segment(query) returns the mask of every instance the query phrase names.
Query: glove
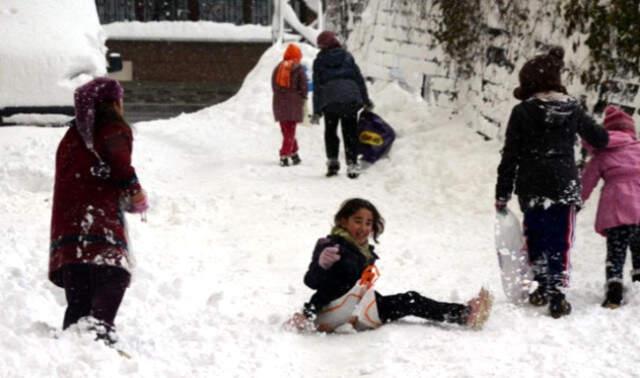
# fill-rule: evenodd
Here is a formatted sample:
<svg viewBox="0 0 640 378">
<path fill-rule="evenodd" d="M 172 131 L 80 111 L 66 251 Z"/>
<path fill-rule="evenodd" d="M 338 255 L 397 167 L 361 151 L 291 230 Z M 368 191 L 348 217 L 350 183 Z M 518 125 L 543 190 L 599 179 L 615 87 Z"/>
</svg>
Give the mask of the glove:
<svg viewBox="0 0 640 378">
<path fill-rule="evenodd" d="M 495 203 L 495 208 L 498 214 L 505 215 L 507 214 L 507 204 L 508 200 L 501 199 L 497 199 Z"/>
<path fill-rule="evenodd" d="M 314 125 L 318 125 L 321 117 L 321 114 L 317 114 L 317 113 L 310 116 L 310 123 Z"/>
<path fill-rule="evenodd" d="M 319 256 L 319 263 L 320 267 L 326 270 L 330 269 L 333 264 L 340 260 L 341 257 L 339 253 L 339 249 L 338 245 L 334 245 L 336 246 L 327 247 L 323 249 Z"/>
<path fill-rule="evenodd" d="M 367 111 L 372 111 L 375 107 L 374 103 L 370 100 L 367 100 L 364 105 L 364 110 Z"/>
<path fill-rule="evenodd" d="M 141 190 L 136 193 L 128 198 L 128 204 L 125 210 L 131 213 L 143 213 L 148 210 L 149 207 L 146 192 L 143 190 Z"/>
</svg>

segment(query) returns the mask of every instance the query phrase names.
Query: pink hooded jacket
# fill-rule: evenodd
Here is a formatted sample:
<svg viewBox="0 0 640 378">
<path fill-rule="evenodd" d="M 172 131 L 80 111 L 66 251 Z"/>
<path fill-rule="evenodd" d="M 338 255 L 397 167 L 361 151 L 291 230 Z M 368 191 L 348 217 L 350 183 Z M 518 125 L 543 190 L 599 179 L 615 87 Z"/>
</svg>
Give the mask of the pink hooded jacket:
<svg viewBox="0 0 640 378">
<path fill-rule="evenodd" d="M 595 231 L 606 237 L 606 229 L 623 225 L 635 225 L 640 224 L 640 141 L 636 140 L 635 131 L 608 130 L 609 138 L 609 145 L 602 149 L 594 150 L 586 146 L 594 154 L 586 166 L 582 178 L 582 200 L 586 201 L 595 187 L 599 179 L 603 177 L 604 183 L 599 201 L 595 225 Z"/>
</svg>

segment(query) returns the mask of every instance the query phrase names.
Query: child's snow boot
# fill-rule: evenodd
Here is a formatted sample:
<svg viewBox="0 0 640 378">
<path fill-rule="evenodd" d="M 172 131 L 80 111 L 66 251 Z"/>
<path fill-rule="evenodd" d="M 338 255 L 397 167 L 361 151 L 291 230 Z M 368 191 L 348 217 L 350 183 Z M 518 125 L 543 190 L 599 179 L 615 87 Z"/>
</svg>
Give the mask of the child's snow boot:
<svg viewBox="0 0 640 378">
<path fill-rule="evenodd" d="M 280 158 L 280 163 L 279 163 L 281 167 L 285 167 L 289 166 L 289 161 L 288 157 L 285 156 Z"/>
<path fill-rule="evenodd" d="M 550 295 L 549 302 L 549 312 L 551 316 L 555 319 L 557 319 L 563 316 L 569 315 L 571 313 L 572 307 L 570 303 L 565 299 L 565 295 L 560 292 L 555 292 Z"/>
<path fill-rule="evenodd" d="M 493 296 L 484 288 L 481 289 L 477 296 L 472 299 L 467 303 L 468 313 L 466 320 L 466 325 L 471 328 L 476 330 L 481 329 L 488 318 L 490 313 L 493 301 Z"/>
<path fill-rule="evenodd" d="M 616 281 L 612 281 L 608 283 L 607 287 L 606 300 L 602 303 L 602 307 L 611 309 L 615 309 L 619 307 L 622 303 L 623 293 L 623 286 L 621 282 Z"/>
<path fill-rule="evenodd" d="M 328 171 L 327 169 L 326 177 L 331 177 L 337 175 L 338 172 L 340 168 L 340 164 L 338 160 L 337 160 L 332 159 L 328 160 L 327 165 Z"/>
<path fill-rule="evenodd" d="M 312 332 L 316 331 L 316 327 L 313 321 L 313 319 L 303 313 L 297 312 L 289 319 L 282 325 L 284 329 L 288 331 L 299 332 Z"/>
<path fill-rule="evenodd" d="M 358 164 L 357 163 L 355 164 L 349 164 L 347 168 L 347 174 L 348 178 L 353 179 L 357 178 L 359 176 L 360 172 L 360 168 Z"/>
<path fill-rule="evenodd" d="M 538 285 L 537 289 L 529 295 L 529 303 L 534 306 L 538 307 L 547 305 L 548 303 L 548 297 L 546 291 L 546 290 L 542 285 Z"/>
<path fill-rule="evenodd" d="M 296 153 L 292 155 L 291 158 L 292 165 L 297 165 L 301 163 L 301 160 L 298 154 Z"/>
</svg>

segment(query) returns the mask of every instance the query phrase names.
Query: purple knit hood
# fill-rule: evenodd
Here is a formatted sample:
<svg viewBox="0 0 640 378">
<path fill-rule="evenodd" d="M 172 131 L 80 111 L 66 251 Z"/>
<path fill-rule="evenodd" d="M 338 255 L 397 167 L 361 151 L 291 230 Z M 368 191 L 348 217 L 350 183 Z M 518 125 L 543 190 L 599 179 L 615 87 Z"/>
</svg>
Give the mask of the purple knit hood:
<svg viewBox="0 0 640 378">
<path fill-rule="evenodd" d="M 94 143 L 93 137 L 95 125 L 95 111 L 96 105 L 102 102 L 113 101 L 117 101 L 123 98 L 123 89 L 117 80 L 105 77 L 98 77 L 76 89 L 74 95 L 75 117 L 75 121 L 77 129 L 88 149 L 93 149 Z"/>
</svg>

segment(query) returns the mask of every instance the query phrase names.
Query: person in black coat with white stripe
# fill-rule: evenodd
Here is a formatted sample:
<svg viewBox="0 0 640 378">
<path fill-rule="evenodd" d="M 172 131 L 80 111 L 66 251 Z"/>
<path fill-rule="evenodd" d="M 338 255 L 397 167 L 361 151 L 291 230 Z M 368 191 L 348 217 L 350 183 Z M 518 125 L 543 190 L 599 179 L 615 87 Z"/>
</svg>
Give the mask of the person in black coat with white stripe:
<svg viewBox="0 0 640 378">
<path fill-rule="evenodd" d="M 564 51 L 561 47 L 554 47 L 547 54 L 539 55 L 524 64 L 519 74 L 520 86 L 514 90 L 514 96 L 522 101 L 513 108 L 507 125 L 506 136 L 498 171 L 495 198 L 497 211 L 504 212 L 513 191 L 517 194 L 520 207 L 524 214 L 524 227 L 530 263 L 533 268 L 538 287 L 529 297 L 530 303 L 536 306 L 548 305 L 552 317 L 557 318 L 569 314 L 572 308 L 561 289 L 569 284 L 569 253 L 572 246 L 576 210 L 581 204 L 579 175 L 574 153 L 578 135 L 597 149 L 608 144 L 608 133 L 584 112 L 577 100 L 569 96 L 561 81 Z"/>
</svg>

